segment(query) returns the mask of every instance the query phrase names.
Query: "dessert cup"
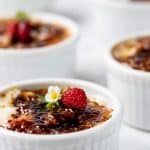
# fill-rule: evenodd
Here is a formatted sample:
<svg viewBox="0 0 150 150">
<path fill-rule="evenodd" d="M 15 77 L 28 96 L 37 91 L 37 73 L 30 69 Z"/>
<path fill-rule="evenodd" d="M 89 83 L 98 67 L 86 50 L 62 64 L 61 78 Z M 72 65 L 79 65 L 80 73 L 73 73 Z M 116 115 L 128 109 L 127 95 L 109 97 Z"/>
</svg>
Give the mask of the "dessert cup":
<svg viewBox="0 0 150 150">
<path fill-rule="evenodd" d="M 125 108 L 125 112 L 124 119 L 126 123 L 134 127 L 144 130 L 149 130 L 150 132 L 150 122 L 149 118 L 150 112 L 149 106 L 150 108 L 150 100 L 149 102 L 150 94 L 149 90 L 150 80 L 150 73 L 148 72 L 143 71 L 134 69 L 127 65 L 123 64 L 113 58 L 112 53 L 111 54 L 112 48 L 112 44 L 106 54 L 107 66 L 107 68 L 108 86 L 111 92 L 118 97 L 118 98 L 123 104 Z M 118 42 L 113 42 L 113 46 L 121 42 L 130 39 L 134 39 L 140 37 L 144 37 L 149 35 L 149 32 L 141 32 L 143 33 L 138 33 L 127 36 L 118 40 L 115 40 Z"/>
<path fill-rule="evenodd" d="M 105 104 L 113 109 L 112 116 L 110 119 L 105 122 L 98 125 L 92 128 L 77 132 L 69 133 L 65 134 L 51 135 L 39 135 L 20 133 L 12 131 L 2 128 L 0 128 L 0 138 L 1 150 L 14 150 L 12 149 L 19 150 L 21 149 L 26 150 L 41 150 L 39 149 L 47 150 L 51 149 L 52 150 L 71 150 L 69 149 L 76 150 L 111 150 L 118 150 L 119 148 L 119 133 L 122 115 L 122 108 L 118 100 L 110 94 L 107 90 L 103 88 L 98 85 L 88 82 L 79 80 L 69 79 L 62 79 L 59 78 L 55 79 L 42 79 L 38 80 L 26 81 L 15 83 L 11 85 L 3 87 L 0 88 L 0 92 L 4 92 L 15 87 L 17 87 L 23 89 L 34 89 L 47 87 L 50 85 L 55 84 L 53 85 L 67 86 L 69 85 L 75 87 L 79 87 L 85 90 L 88 94 L 96 96 L 98 95 Z"/>
<path fill-rule="evenodd" d="M 71 20 L 65 17 L 49 13 L 31 13 L 30 17 L 34 19 L 35 20 L 40 20 L 47 23 L 54 23 L 59 24 L 67 28 L 70 33 L 70 35 L 64 40 L 52 45 L 35 48 L 26 48 L 18 50 L 14 48 L 4 49 L 6 48 L 0 48 L 0 61 L 1 59 L 0 68 L 0 72 L 1 72 L 0 76 L 1 80 L 0 85 L 2 85 L 16 81 L 36 78 L 47 77 L 73 77 L 74 73 L 74 65 L 76 53 L 76 48 L 79 36 L 79 30 L 78 25 Z M 0 16 L 4 18 L 5 17 L 9 17 L 13 16 L 12 14 L 8 13 L 0 13 Z"/>
</svg>

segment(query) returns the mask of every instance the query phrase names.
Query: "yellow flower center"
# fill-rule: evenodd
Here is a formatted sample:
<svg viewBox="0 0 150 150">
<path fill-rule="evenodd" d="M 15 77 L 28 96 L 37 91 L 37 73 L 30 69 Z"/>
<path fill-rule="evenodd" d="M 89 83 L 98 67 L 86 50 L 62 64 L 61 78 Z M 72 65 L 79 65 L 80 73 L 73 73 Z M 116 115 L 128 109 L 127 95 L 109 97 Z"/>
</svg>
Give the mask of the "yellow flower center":
<svg viewBox="0 0 150 150">
<path fill-rule="evenodd" d="M 57 92 L 53 91 L 51 94 L 51 98 L 52 100 L 56 100 L 58 96 Z"/>
</svg>

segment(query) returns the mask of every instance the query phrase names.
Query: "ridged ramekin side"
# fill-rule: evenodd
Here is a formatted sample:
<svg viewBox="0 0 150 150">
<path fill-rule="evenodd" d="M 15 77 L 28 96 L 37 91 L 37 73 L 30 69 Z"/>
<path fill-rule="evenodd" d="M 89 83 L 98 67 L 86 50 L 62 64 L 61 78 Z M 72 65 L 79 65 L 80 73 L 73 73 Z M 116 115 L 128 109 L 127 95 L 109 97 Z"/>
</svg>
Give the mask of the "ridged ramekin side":
<svg viewBox="0 0 150 150">
<path fill-rule="evenodd" d="M 142 76 L 142 71 L 137 71 L 130 68 L 121 64 L 117 65 L 115 64 L 118 62 L 112 62 L 110 59 L 108 62 L 108 83 L 108 87 L 112 93 L 118 97 L 118 98 L 122 103 L 125 109 L 125 113 L 124 118 L 125 122 L 132 126 L 145 130 L 150 130 L 150 121 L 149 117 L 150 113 L 150 94 L 149 90 L 150 84 L 150 75 L 147 74 L 146 75 L 144 71 Z M 125 70 L 129 69 L 128 70 L 128 71 Z"/>
<path fill-rule="evenodd" d="M 18 139 L 13 137 L 9 137 L 9 136 L 4 134 L 0 134 L 0 145 L 1 150 L 24 150 L 42 150 L 40 149 L 46 150 L 50 150 L 48 149 L 55 150 L 96 150 L 118 150 L 119 148 L 119 138 L 120 122 L 118 122 L 110 131 L 110 135 L 108 135 L 102 139 L 101 137 L 101 133 L 99 132 L 98 132 L 94 135 L 90 135 L 83 138 L 83 137 L 76 139 L 66 139 L 59 141 L 47 141 L 33 140 L 33 141 L 25 139 Z"/>
</svg>

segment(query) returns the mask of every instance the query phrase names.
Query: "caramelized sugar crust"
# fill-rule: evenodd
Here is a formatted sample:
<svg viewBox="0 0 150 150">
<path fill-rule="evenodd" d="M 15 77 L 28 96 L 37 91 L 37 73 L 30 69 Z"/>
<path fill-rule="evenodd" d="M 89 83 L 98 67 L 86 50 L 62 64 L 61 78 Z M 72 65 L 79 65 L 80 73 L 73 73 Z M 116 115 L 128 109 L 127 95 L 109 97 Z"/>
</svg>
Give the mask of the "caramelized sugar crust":
<svg viewBox="0 0 150 150">
<path fill-rule="evenodd" d="M 84 110 L 78 110 L 64 107 L 62 103 L 58 110 L 57 109 L 52 111 L 48 110 L 45 106 L 45 102 L 41 98 L 46 94 L 47 90 L 48 89 L 41 89 L 37 90 L 24 90 L 13 100 L 13 104 L 17 109 L 16 113 L 12 115 L 8 122 L 7 129 L 14 131 L 32 134 L 59 134 L 66 133 L 75 132 L 91 128 L 101 123 L 106 121 L 111 118 L 111 115 L 112 109 L 107 108 L 105 105 L 101 105 L 98 103 L 89 99 L 88 100 L 88 104 L 86 109 Z"/>
</svg>

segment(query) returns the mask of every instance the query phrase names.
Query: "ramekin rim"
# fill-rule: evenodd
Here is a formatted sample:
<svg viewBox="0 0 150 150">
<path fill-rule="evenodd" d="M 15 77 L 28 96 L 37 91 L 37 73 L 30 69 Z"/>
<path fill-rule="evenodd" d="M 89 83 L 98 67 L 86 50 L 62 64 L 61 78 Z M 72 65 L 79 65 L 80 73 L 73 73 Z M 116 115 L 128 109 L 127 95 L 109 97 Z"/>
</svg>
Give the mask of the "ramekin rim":
<svg viewBox="0 0 150 150">
<path fill-rule="evenodd" d="M 115 40 L 109 44 L 109 46 L 105 54 L 106 54 L 106 60 L 108 64 L 109 65 L 114 67 L 120 71 L 121 72 L 136 76 L 137 77 L 150 79 L 150 73 L 148 72 L 143 71 L 134 69 L 129 66 L 125 66 L 125 65 L 121 63 L 116 60 L 115 59 L 112 55 L 112 49 L 113 47 L 121 42 L 125 41 L 129 39 L 132 39 L 140 37 L 148 36 L 150 35 L 150 31 L 141 31 L 143 32 L 139 32 L 127 34 L 122 37 Z"/>
<path fill-rule="evenodd" d="M 48 12 L 29 12 L 29 13 L 31 17 L 32 18 L 36 17 L 40 19 L 41 17 L 41 19 L 46 17 L 50 17 L 50 21 L 53 20 L 57 19 L 60 24 L 63 23 L 64 25 L 64 26 L 68 27 L 71 32 L 71 35 L 64 40 L 52 45 L 40 47 L 30 48 L 25 48 L 22 50 L 17 50 L 14 48 L 10 48 L 6 50 L 5 48 L 0 48 L 0 55 L 8 56 L 11 55 L 25 55 L 36 54 L 40 54 L 49 51 L 54 51 L 59 50 L 59 51 L 65 47 L 65 46 L 70 44 L 78 39 L 80 35 L 79 27 L 78 23 L 77 23 L 73 20 L 68 17 L 64 16 L 63 16 L 59 14 Z M 3 15 L 9 15 L 10 12 L 0 11 L 0 17 L 3 13 Z M 44 19 L 47 20 L 44 22 L 49 22 L 48 19 Z M 14 13 L 14 12 L 15 11 L 11 12 Z"/>
<path fill-rule="evenodd" d="M 147 8 L 149 8 L 150 10 L 150 2 L 148 5 L 148 2 L 117 2 L 110 0 L 97 0 L 97 2 L 100 6 L 100 4 L 106 6 L 113 7 L 111 8 L 126 9 L 136 9 L 141 10 Z"/>
<path fill-rule="evenodd" d="M 107 129 L 113 127 L 110 125 L 113 125 L 119 121 L 121 121 L 122 116 L 123 112 L 121 103 L 117 100 L 117 98 L 112 95 L 107 89 L 95 83 L 93 83 L 86 81 L 78 79 L 68 78 L 43 78 L 45 79 L 40 79 L 28 80 L 20 81 L 0 88 L 0 91 L 4 91 L 11 88 L 12 87 L 21 86 L 31 84 L 41 84 L 51 82 L 63 82 L 63 84 L 67 83 L 74 84 L 87 85 L 87 86 L 92 88 L 97 89 L 110 98 L 117 106 L 116 110 L 112 113 L 112 117 L 108 120 L 107 121 L 92 128 L 77 132 L 69 133 L 65 134 L 53 135 L 37 135 L 21 133 L 7 130 L 7 129 L 0 128 L 0 130 L 3 130 L 3 133 L 7 135 L 7 136 L 11 136 L 17 138 L 26 138 L 29 140 L 37 140 L 37 139 L 42 141 L 43 140 L 49 140 L 53 141 L 58 140 L 64 139 L 62 140 L 68 139 L 72 139 L 76 138 L 85 137 L 101 131 L 107 131 Z"/>
</svg>

